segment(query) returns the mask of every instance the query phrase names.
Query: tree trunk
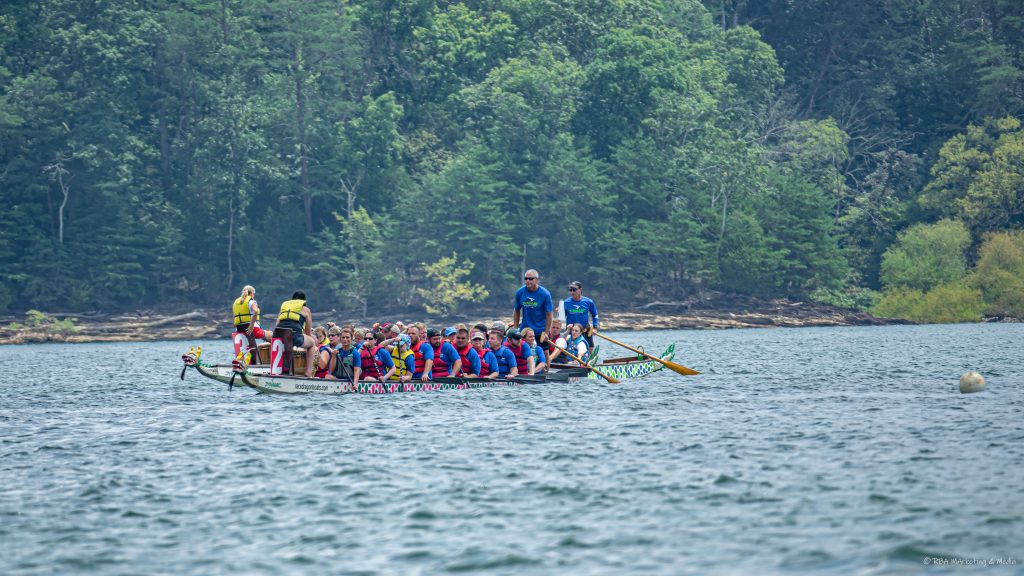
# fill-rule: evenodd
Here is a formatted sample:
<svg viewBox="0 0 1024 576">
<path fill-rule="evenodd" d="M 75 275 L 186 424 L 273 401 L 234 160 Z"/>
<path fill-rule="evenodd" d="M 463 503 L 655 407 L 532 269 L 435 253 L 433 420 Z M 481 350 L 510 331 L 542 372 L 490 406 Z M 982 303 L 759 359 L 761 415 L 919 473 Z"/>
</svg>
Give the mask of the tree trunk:
<svg viewBox="0 0 1024 576">
<path fill-rule="evenodd" d="M 234 191 L 232 191 L 229 206 L 229 221 L 228 240 L 227 257 L 228 277 L 227 288 L 230 293 L 233 282 L 233 234 L 235 214 L 234 203 Z"/>
<path fill-rule="evenodd" d="M 303 89 L 304 72 L 302 43 L 296 49 L 293 65 L 293 73 L 295 84 L 296 116 L 296 126 L 298 138 L 300 177 L 303 196 L 305 223 L 307 234 L 313 234 L 312 217 L 312 195 L 309 182 L 307 150 L 307 138 L 305 126 L 306 101 Z"/>
</svg>

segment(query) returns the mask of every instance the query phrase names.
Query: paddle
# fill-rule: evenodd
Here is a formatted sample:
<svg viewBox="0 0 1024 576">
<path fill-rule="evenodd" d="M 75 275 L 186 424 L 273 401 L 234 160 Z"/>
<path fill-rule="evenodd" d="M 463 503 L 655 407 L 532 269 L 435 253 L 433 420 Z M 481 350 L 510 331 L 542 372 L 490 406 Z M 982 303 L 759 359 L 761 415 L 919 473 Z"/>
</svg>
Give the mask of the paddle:
<svg viewBox="0 0 1024 576">
<path fill-rule="evenodd" d="M 552 342 L 553 346 L 578 362 L 583 366 L 587 366 L 586 362 L 585 362 L 577 356 L 565 349 Z M 601 372 L 594 367 L 590 367 L 591 370 L 606 380 L 610 383 L 615 384 L 620 383 L 618 380 Z"/>
<path fill-rule="evenodd" d="M 593 329 L 592 334 L 655 361 L 675 372 L 681 375 L 698 375 L 700 372 L 674 362 L 664 360 L 660 358 L 647 353 L 605 336 Z"/>
</svg>

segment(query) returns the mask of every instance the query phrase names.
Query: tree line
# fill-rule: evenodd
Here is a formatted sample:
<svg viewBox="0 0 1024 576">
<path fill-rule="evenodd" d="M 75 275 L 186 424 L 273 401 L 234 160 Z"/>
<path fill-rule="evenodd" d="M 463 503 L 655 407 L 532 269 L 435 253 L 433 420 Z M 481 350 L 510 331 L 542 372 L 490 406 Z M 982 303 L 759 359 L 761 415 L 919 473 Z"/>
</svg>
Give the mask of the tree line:
<svg viewBox="0 0 1024 576">
<path fill-rule="evenodd" d="M 224 304 L 246 283 L 280 299 L 301 287 L 315 304 L 356 312 L 413 304 L 449 312 L 461 300 L 481 299 L 505 307 L 524 267 L 538 268 L 549 286 L 578 279 L 607 303 L 682 299 L 716 291 L 885 308 L 905 287 L 894 267 L 920 262 L 895 256 L 922 227 L 959 224 L 968 237 L 958 245 L 965 272 L 983 259 L 983 244 L 997 233 L 1012 246 L 1024 215 L 1021 117 L 1024 113 L 1024 6 L 1014 1 L 872 0 L 865 4 L 817 0 L 533 0 L 225 0 L 121 1 L 17 0 L 0 7 L 0 303 L 0 310 L 113 310 L 160 304 Z M 999 307 L 976 282 L 983 311 Z"/>
</svg>

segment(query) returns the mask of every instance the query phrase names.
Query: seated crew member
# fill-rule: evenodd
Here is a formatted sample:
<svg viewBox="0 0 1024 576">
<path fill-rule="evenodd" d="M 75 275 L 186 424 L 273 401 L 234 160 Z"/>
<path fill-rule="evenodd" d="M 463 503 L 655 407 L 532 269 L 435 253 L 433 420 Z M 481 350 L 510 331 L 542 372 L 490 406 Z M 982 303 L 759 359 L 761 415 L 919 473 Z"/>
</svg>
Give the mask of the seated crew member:
<svg viewBox="0 0 1024 576">
<path fill-rule="evenodd" d="M 407 329 L 407 336 L 409 336 L 410 342 L 409 350 L 415 355 L 415 370 L 412 378 L 417 378 L 424 382 L 430 381 L 432 373 L 434 358 L 434 352 L 430 344 L 420 339 L 423 335 L 418 325 L 410 325 Z"/>
<path fill-rule="evenodd" d="M 487 338 L 483 332 L 479 331 L 473 333 L 471 341 L 474 350 L 478 356 L 480 369 L 479 376 L 492 379 L 497 378 L 499 374 L 497 359 L 492 351 L 485 345 Z"/>
<path fill-rule="evenodd" d="M 329 375 L 335 368 L 335 363 L 336 359 L 335 348 L 338 344 L 340 331 L 335 327 L 325 331 L 324 327 L 317 327 L 314 332 L 314 336 L 318 341 L 322 340 L 326 333 L 328 341 L 327 345 L 322 343 L 318 346 L 317 359 L 317 367 L 314 376 L 317 378 L 334 378 Z"/>
<path fill-rule="evenodd" d="M 245 285 L 242 290 L 240 297 L 235 300 L 232 306 L 233 321 L 236 331 L 245 333 L 249 336 L 267 341 L 271 341 L 271 336 L 264 331 L 260 326 L 260 309 L 255 298 L 255 288 L 250 285 Z"/>
<path fill-rule="evenodd" d="M 292 330 L 293 334 L 293 348 L 305 351 L 307 363 L 305 377 L 312 377 L 315 355 L 318 343 L 312 333 L 313 322 L 311 312 L 307 305 L 304 292 L 296 290 L 291 299 L 282 303 L 276 327 Z"/>
<path fill-rule="evenodd" d="M 523 343 L 523 336 L 519 329 L 513 328 L 507 331 L 504 346 L 511 350 L 515 356 L 516 362 L 517 373 L 524 375 L 534 375 L 536 359 L 530 346 Z"/>
<path fill-rule="evenodd" d="M 339 338 L 339 344 L 335 350 L 336 360 L 335 368 L 332 374 L 335 379 L 350 381 L 354 384 L 358 384 L 361 374 L 361 358 L 359 352 L 355 346 L 353 340 L 353 332 L 347 328 L 341 328 Z"/>
<path fill-rule="evenodd" d="M 459 327 L 456 332 L 454 348 L 459 357 L 461 370 L 457 374 L 453 372 L 453 375 L 466 376 L 480 376 L 480 357 L 474 350 L 470 342 L 468 329 L 464 327 Z"/>
<path fill-rule="evenodd" d="M 569 335 L 565 349 L 571 352 L 585 363 L 589 357 L 589 348 L 586 340 L 583 336 L 583 332 L 584 328 L 578 324 L 570 324 L 568 327 L 569 331 Z"/>
<path fill-rule="evenodd" d="M 391 350 L 392 361 L 396 368 L 391 374 L 390 379 L 396 379 L 401 382 L 408 382 L 412 380 L 415 370 L 415 355 L 410 349 L 411 339 L 407 334 L 403 334 L 398 337 L 395 345 Z"/>
<path fill-rule="evenodd" d="M 515 355 L 510 349 L 502 344 L 504 336 L 501 331 L 493 330 L 489 333 L 489 347 L 496 359 L 498 375 L 499 378 L 512 377 L 519 375 Z"/>
<path fill-rule="evenodd" d="M 432 378 L 456 376 L 461 372 L 462 363 L 459 355 L 454 346 L 446 340 L 442 340 L 442 334 L 436 329 L 431 328 L 427 330 L 428 340 L 430 345 L 433 349 L 434 355 L 434 362 L 432 368 Z"/>
<path fill-rule="evenodd" d="M 361 367 L 364 381 L 383 381 L 387 379 L 394 373 L 396 368 L 389 350 L 377 343 L 381 337 L 379 333 L 367 331 L 364 337 L 364 343 L 360 350 Z"/>
<path fill-rule="evenodd" d="M 535 358 L 534 374 L 539 374 L 545 372 L 547 368 L 545 352 L 543 346 L 537 342 L 533 328 L 527 328 L 522 331 L 524 343 L 529 346 Z"/>
<path fill-rule="evenodd" d="M 550 337 L 544 344 L 547 349 L 547 364 L 550 365 L 555 362 L 562 362 L 566 360 L 566 356 L 557 347 L 566 348 L 566 339 L 561 335 L 562 327 L 562 321 L 553 317 Z"/>
<path fill-rule="evenodd" d="M 457 334 L 457 327 L 451 326 L 444 329 L 443 334 L 444 340 L 448 342 L 454 346 L 455 338 Z"/>
</svg>

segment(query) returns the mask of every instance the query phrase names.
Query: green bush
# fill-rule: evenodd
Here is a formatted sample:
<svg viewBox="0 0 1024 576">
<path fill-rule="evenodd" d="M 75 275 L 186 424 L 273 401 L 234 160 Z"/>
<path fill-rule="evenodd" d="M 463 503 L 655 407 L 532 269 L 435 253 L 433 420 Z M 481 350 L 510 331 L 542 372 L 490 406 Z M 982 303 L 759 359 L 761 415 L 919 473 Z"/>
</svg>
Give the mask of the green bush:
<svg viewBox="0 0 1024 576">
<path fill-rule="evenodd" d="M 811 300 L 817 302 L 843 308 L 847 308 L 865 311 L 871 310 L 874 307 L 880 296 L 879 292 L 866 288 L 852 288 L 837 290 L 822 288 L 818 288 L 811 292 L 810 296 Z"/>
<path fill-rule="evenodd" d="M 919 224 L 911 227 L 899 235 L 897 242 L 884 253 L 881 265 L 881 280 L 885 288 L 909 288 L 926 292 L 939 285 L 954 283 L 962 279 L 966 274 L 965 251 L 972 240 L 964 223 L 950 220 L 943 220 L 934 224 Z"/>
<path fill-rule="evenodd" d="M 938 323 L 976 322 L 981 320 L 985 308 L 985 304 L 980 290 L 974 289 L 962 284 L 953 284 L 940 286 L 927 293 L 911 319 L 921 322 Z"/>
<path fill-rule="evenodd" d="M 884 292 L 873 310 L 877 316 L 902 318 L 918 322 L 936 323 L 976 322 L 981 320 L 985 305 L 981 291 L 959 283 L 939 286 L 926 293 L 913 289 L 891 289 Z"/>
<path fill-rule="evenodd" d="M 882 292 L 871 312 L 877 316 L 891 318 L 903 318 L 908 319 L 913 315 L 914 311 L 924 299 L 924 293 L 919 290 L 907 288 L 892 288 Z"/>
<path fill-rule="evenodd" d="M 65 336 L 72 333 L 78 332 L 80 329 L 72 318 L 67 318 L 59 320 L 44 313 L 36 310 L 30 310 L 25 313 L 26 321 L 24 324 L 15 322 L 10 324 L 10 329 L 17 331 L 28 331 L 41 334 L 54 335 L 61 335 Z"/>
<path fill-rule="evenodd" d="M 989 235 L 980 249 L 978 262 L 970 276 L 971 285 L 981 290 L 986 304 L 986 314 L 997 316 L 1024 317 L 1024 231 L 996 233 Z"/>
</svg>

